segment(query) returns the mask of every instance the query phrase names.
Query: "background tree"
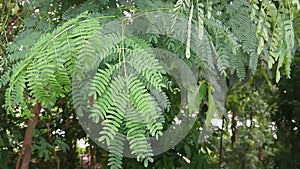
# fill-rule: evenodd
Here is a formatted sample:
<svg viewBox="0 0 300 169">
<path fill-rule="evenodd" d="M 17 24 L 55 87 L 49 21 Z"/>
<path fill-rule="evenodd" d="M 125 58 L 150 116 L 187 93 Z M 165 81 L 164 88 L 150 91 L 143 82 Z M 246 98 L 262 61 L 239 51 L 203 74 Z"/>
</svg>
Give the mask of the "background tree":
<svg viewBox="0 0 300 169">
<path fill-rule="evenodd" d="M 292 68 L 293 71 L 291 75 L 293 80 L 289 79 L 285 79 L 280 82 L 276 102 L 278 106 L 278 110 L 273 114 L 272 119 L 276 122 L 278 142 L 279 146 L 276 155 L 276 166 L 279 168 L 287 167 L 296 168 L 300 168 L 299 159 L 299 154 L 297 153 L 299 149 L 299 145 L 298 141 L 299 135 L 299 95 L 297 91 L 299 87 L 297 74 L 299 73 L 299 55 L 297 55 L 295 59 L 294 64 Z"/>
</svg>

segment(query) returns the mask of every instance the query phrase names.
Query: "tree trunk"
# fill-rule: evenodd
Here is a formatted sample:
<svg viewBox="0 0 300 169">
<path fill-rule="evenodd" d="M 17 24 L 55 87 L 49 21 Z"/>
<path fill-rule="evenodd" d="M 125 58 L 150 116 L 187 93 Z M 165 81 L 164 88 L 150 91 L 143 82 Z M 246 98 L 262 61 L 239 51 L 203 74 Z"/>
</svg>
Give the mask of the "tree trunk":
<svg viewBox="0 0 300 169">
<path fill-rule="evenodd" d="M 19 157 L 16 165 L 16 169 L 19 169 L 20 162 L 23 155 L 22 166 L 21 164 L 21 169 L 28 169 L 31 160 L 32 148 L 32 144 L 33 130 L 34 130 L 39 119 L 39 114 L 42 108 L 40 103 L 37 103 L 33 109 L 31 111 L 34 115 L 35 116 L 28 120 L 27 125 L 27 126 L 24 137 L 22 149 L 21 149 Z"/>
</svg>

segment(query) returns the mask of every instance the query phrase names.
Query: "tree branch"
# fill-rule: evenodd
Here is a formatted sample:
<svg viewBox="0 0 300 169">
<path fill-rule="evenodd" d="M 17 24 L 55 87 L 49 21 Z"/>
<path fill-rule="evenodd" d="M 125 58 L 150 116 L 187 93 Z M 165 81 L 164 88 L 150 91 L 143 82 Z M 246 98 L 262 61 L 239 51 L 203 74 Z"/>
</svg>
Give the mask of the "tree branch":
<svg viewBox="0 0 300 169">
<path fill-rule="evenodd" d="M 22 157 L 23 155 L 22 166 L 21 164 L 21 169 L 28 169 L 31 160 L 32 150 L 32 144 L 33 132 L 39 119 L 39 114 L 41 110 L 42 107 L 40 103 L 37 103 L 33 109 L 31 111 L 34 115 L 35 116 L 30 119 L 29 119 L 27 123 L 27 127 L 25 133 L 22 147 L 20 151 L 20 152 L 15 169 L 19 169 Z"/>
</svg>

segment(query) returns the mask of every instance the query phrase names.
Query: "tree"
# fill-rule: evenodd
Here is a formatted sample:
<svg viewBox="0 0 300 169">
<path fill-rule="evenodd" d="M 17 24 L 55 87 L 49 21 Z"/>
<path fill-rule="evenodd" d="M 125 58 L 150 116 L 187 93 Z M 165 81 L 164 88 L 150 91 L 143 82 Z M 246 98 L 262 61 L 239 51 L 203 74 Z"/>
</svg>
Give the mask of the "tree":
<svg viewBox="0 0 300 169">
<path fill-rule="evenodd" d="M 31 157 L 33 132 L 40 118 L 44 119 L 58 109 L 72 102 L 78 116 L 89 121 L 82 121 L 83 128 L 103 127 L 96 130 L 86 130 L 89 135 L 101 144 L 105 142 L 109 151 L 108 165 L 112 168 L 121 168 L 126 136 L 132 154 L 147 167 L 153 161 L 154 149 L 147 140 L 148 136 L 159 137 L 177 115 L 174 110 L 182 109 L 176 91 L 187 94 L 185 99 L 190 103 L 195 103 L 185 111 L 187 117 L 198 110 L 201 104 L 208 106 L 204 122 L 200 120 L 195 123 L 187 144 L 181 144 L 170 155 L 174 157 L 180 155 L 182 165 L 196 166 L 206 158 L 208 153 L 203 153 L 197 143 L 200 126 L 209 127 L 212 118 L 218 114 L 217 104 L 225 114 L 223 104 L 226 93 L 216 87 L 225 82 L 224 78 L 242 80 L 256 72 L 258 66 L 271 68 L 276 64 L 276 82 L 281 78 L 280 68 L 284 66 L 286 75 L 289 76 L 294 38 L 293 20 L 298 3 L 292 0 L 281 2 L 234 0 L 236 1 L 169 1 L 165 2 L 161 1 L 155 5 L 147 1 L 124 2 L 106 1 L 66 1 L 45 0 L 44 2 L 36 1 L 24 2 L 21 8 L 25 11 L 24 20 L 24 28 L 12 44 L 7 46 L 7 52 L 3 60 L 4 70 L 0 85 L 6 87 L 5 104 L 8 115 L 14 115 L 19 109 L 23 118 L 28 120 L 22 148 L 20 154 L 21 168 L 28 168 Z M 60 143 L 42 141 L 39 147 L 42 152 L 51 146 L 56 147 Z M 182 70 L 192 70 L 197 78 L 190 81 L 191 76 L 184 76 Z M 189 164 L 183 160 L 184 155 L 191 159 L 198 157 L 199 162 Z M 174 67 L 174 63 L 184 63 L 187 67 Z M 122 13 L 136 13 L 124 18 Z M 139 12 L 150 9 L 154 11 L 144 14 Z M 46 156 L 46 153 L 41 153 L 40 157 Z M 186 154 L 182 154 L 182 145 Z M 162 24 L 159 30 L 157 24 Z M 45 128 L 51 127 L 46 123 Z M 219 95 L 220 100 L 214 96 Z M 158 14 L 162 17 L 155 18 Z M 168 32 L 174 34 L 162 34 Z"/>
<path fill-rule="evenodd" d="M 235 85 L 228 95 L 227 98 L 227 109 L 230 116 L 229 120 L 227 122 L 228 130 L 224 130 L 223 147 L 224 154 L 223 164 L 224 168 L 228 167 L 229 168 L 275 168 L 275 154 L 277 150 L 276 135 L 275 123 L 271 119 L 273 112 L 276 111 L 277 105 L 272 102 L 273 96 L 276 92 L 274 89 L 276 85 L 274 84 L 269 87 L 268 82 L 271 84 L 270 79 L 265 77 L 266 73 L 265 70 L 261 69 L 247 83 L 240 86 Z"/>
<path fill-rule="evenodd" d="M 277 154 L 276 159 L 276 164 L 277 168 L 289 167 L 294 168 L 299 168 L 300 164 L 299 163 L 299 154 L 297 153 L 299 149 L 298 139 L 299 137 L 299 114 L 297 113 L 299 109 L 299 96 L 296 91 L 298 91 L 298 83 L 299 83 L 297 75 L 299 72 L 299 59 L 298 54 L 295 59 L 292 67 L 293 71 L 291 75 L 294 80 L 285 79 L 280 82 L 279 87 L 277 98 L 275 101 L 278 105 L 278 109 L 273 115 L 273 119 L 276 123 L 277 129 L 276 133 L 278 138 L 278 142 L 280 143 Z"/>
</svg>

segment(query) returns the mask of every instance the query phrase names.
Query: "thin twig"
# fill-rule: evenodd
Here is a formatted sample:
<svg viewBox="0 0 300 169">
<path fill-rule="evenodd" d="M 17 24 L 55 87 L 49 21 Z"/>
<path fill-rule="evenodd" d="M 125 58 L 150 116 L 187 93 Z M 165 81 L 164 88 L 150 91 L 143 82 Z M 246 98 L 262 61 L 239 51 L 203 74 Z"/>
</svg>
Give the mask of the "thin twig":
<svg viewBox="0 0 300 169">
<path fill-rule="evenodd" d="M 224 124 L 225 118 L 223 115 L 222 120 L 222 127 L 220 141 L 219 154 L 220 152 L 219 157 L 219 166 L 221 169 L 222 159 L 222 155 L 223 149 L 222 151 L 223 147 L 223 136 Z"/>
</svg>

